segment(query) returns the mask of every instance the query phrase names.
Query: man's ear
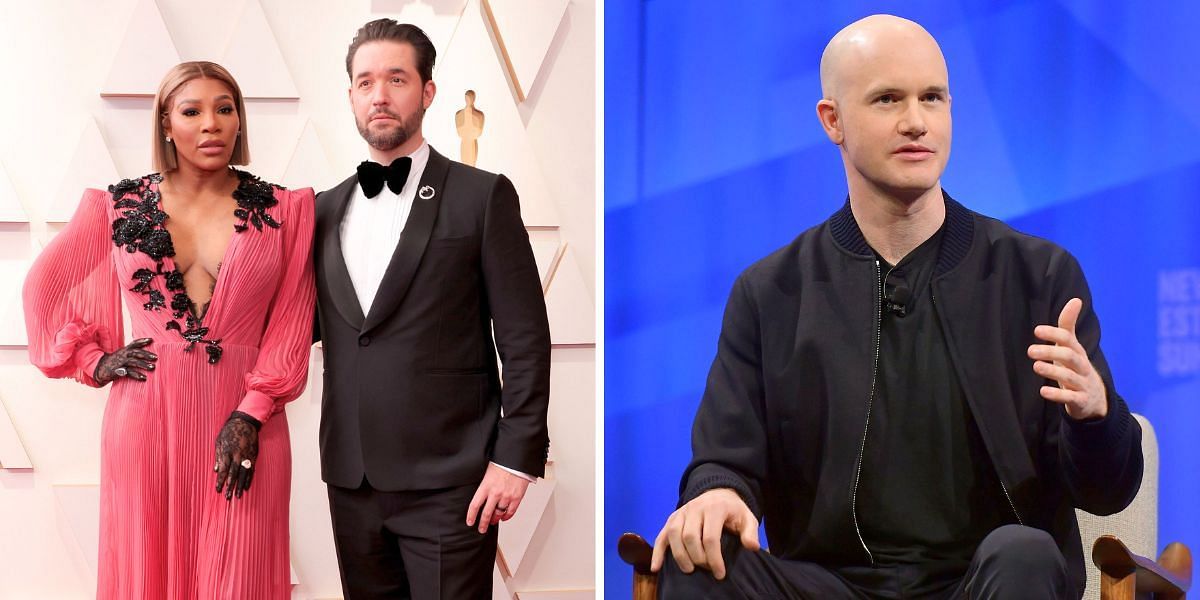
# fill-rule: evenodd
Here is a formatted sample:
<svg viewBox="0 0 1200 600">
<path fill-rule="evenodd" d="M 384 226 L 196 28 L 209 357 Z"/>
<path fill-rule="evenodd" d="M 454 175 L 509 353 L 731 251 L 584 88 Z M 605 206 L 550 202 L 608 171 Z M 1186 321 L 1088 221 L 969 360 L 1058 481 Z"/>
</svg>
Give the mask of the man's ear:
<svg viewBox="0 0 1200 600">
<path fill-rule="evenodd" d="M 843 124 L 840 119 L 836 101 L 831 99 L 826 98 L 819 101 L 816 105 L 816 112 L 823 128 L 828 138 L 836 145 L 841 145 L 844 140 L 844 135 Z"/>
<path fill-rule="evenodd" d="M 423 108 L 427 110 L 432 103 L 436 94 L 436 84 L 431 80 L 426 82 L 423 87 Z"/>
</svg>

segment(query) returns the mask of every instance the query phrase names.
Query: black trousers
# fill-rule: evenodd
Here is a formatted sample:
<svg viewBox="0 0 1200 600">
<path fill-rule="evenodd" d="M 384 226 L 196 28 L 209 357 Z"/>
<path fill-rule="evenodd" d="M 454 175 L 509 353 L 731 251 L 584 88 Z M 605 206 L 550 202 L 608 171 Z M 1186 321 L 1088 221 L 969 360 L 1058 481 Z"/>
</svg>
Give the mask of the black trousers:
<svg viewBox="0 0 1200 600">
<path fill-rule="evenodd" d="M 424 600 L 490 600 L 492 596 L 492 574 L 497 542 L 497 526 L 490 526 L 486 535 L 465 524 L 467 509 L 478 485 L 471 485 L 440 490 L 388 492 L 374 490 L 365 481 L 357 490 L 328 486 L 335 545 L 345 600 L 403 599 Z"/>
<path fill-rule="evenodd" d="M 964 575 L 955 583 L 952 579 L 942 592 L 913 595 L 904 590 L 905 574 L 899 569 L 859 567 L 852 572 L 831 570 L 811 562 L 784 560 L 762 551 L 746 552 L 734 536 L 726 535 L 722 545 L 727 571 L 725 579 L 719 582 L 707 571 L 698 569 L 691 574 L 682 574 L 671 557 L 665 562 L 659 585 L 659 597 L 666 600 L 735 599 L 743 600 L 806 599 L 934 598 L 984 600 L 1018 599 L 1027 600 L 1079 598 L 1081 591 L 1069 590 L 1065 560 L 1051 536 L 1042 530 L 1016 525 L 1006 525 L 991 532 L 978 547 Z"/>
</svg>

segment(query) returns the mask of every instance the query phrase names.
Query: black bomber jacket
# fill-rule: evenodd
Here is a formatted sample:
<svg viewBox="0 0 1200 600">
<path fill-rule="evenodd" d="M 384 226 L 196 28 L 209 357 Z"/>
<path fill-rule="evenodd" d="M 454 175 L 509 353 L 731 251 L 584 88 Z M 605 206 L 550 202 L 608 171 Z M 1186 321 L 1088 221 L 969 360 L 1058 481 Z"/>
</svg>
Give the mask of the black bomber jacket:
<svg viewBox="0 0 1200 600">
<path fill-rule="evenodd" d="M 722 487 L 735 489 L 765 525 L 772 555 L 831 566 L 872 564 L 873 558 L 858 532 L 853 499 L 874 391 L 880 311 L 879 265 L 855 221 L 848 202 L 837 213 L 747 269 L 737 278 L 726 308 L 717 351 L 693 427 L 693 458 L 681 481 L 681 505 L 707 490 Z M 957 375 L 1012 512 L 1010 521 L 1050 532 L 1065 556 L 1070 580 L 1081 594 L 1084 587 L 1083 553 L 1074 508 L 1105 516 L 1125 508 L 1137 493 L 1142 478 L 1141 429 L 1115 388 L 1099 343 L 1100 329 L 1083 273 L 1076 259 L 1052 242 L 1017 232 L 1000 221 L 975 213 L 945 195 L 947 221 L 932 281 L 933 301 Z M 1106 418 L 1090 421 L 1074 421 L 1060 405 L 1044 400 L 1037 390 L 1048 382 L 1034 373 L 1026 352 L 1037 324 L 1055 324 L 1063 305 L 1074 296 L 1085 301 L 1075 332 L 1105 384 L 1109 406 Z"/>
</svg>

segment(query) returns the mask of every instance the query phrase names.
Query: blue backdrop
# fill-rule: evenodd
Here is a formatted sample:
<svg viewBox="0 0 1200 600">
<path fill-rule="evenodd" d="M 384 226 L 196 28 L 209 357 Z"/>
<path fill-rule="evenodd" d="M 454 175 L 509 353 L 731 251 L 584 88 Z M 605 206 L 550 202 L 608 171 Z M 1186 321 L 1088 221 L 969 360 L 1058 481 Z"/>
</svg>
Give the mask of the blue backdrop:
<svg viewBox="0 0 1200 600">
<path fill-rule="evenodd" d="M 675 505 L 678 478 L 689 458 L 689 429 L 715 349 L 723 305 L 735 276 L 745 267 L 828 216 L 845 200 L 845 180 L 837 149 L 825 139 L 814 112 L 819 93 L 818 61 L 825 43 L 839 28 L 869 13 L 893 12 L 920 22 L 938 39 L 949 63 L 954 123 L 953 152 L 942 184 L 950 193 L 973 209 L 1004 219 L 1018 229 L 1054 240 L 1077 255 L 1088 275 L 1118 389 L 1132 407 L 1154 422 L 1162 448 L 1159 546 L 1175 539 L 1199 545 L 1200 439 L 1195 435 L 1200 398 L 1200 208 L 1200 2 L 986 1 L 837 2 L 674 0 L 609 0 L 605 6 L 605 567 L 606 597 L 629 597 L 629 570 L 615 555 L 618 534 L 631 529 L 652 538 Z"/>
</svg>

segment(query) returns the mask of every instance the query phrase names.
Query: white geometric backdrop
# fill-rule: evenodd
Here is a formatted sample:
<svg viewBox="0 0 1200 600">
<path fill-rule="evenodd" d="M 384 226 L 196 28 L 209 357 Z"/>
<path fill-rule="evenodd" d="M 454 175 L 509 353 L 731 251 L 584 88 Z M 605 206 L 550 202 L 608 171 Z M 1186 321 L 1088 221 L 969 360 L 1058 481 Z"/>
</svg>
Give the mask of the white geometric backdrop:
<svg viewBox="0 0 1200 600">
<path fill-rule="evenodd" d="M 327 189 L 345 177 L 367 154 L 348 107 L 344 52 L 357 27 L 384 15 L 421 26 L 437 45 L 437 96 L 426 116 L 425 133 L 431 144 L 453 159 L 460 153 L 453 115 L 465 105 L 464 92 L 475 90 L 475 107 L 486 115 L 476 166 L 508 175 L 517 186 L 546 295 L 554 344 L 550 417 L 551 451 L 547 478 L 530 487 L 519 515 L 502 527 L 495 578 L 497 600 L 594 598 L 595 506 L 595 83 L 597 6 L 595 0 L 217 0 L 200 3 L 177 0 L 0 2 L 0 72 L 5 74 L 6 92 L 0 96 L 0 541 L 0 598 L 88 598 L 93 596 L 96 565 L 99 431 L 105 393 L 68 381 L 46 380 L 27 361 L 19 288 L 32 259 L 70 216 L 83 190 L 150 172 L 150 100 L 163 73 L 180 60 L 211 59 L 230 69 L 248 97 L 247 119 L 254 173 L 287 186 Z M 324 488 L 316 459 L 321 378 L 310 377 L 307 392 L 287 407 L 293 443 L 292 543 L 294 599 L 341 598 Z M 313 352 L 312 372 L 320 373 L 320 352 Z"/>
</svg>

